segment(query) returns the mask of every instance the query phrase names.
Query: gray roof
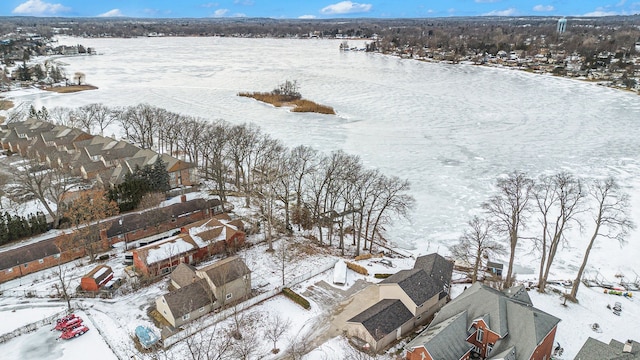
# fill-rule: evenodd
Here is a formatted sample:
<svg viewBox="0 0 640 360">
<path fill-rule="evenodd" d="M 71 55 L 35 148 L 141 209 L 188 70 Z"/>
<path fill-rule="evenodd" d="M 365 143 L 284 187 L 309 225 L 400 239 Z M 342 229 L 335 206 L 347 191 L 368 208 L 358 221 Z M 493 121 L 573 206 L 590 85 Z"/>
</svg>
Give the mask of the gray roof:
<svg viewBox="0 0 640 360">
<path fill-rule="evenodd" d="M 170 275 L 171 280 L 175 282 L 179 287 L 183 287 L 190 284 L 199 279 L 196 275 L 196 268 L 189 264 L 184 263 L 180 263 L 172 272 Z"/>
<path fill-rule="evenodd" d="M 442 256 L 436 253 L 432 253 L 432 254 L 421 256 L 417 258 L 413 269 L 421 268 L 435 280 L 438 281 L 441 287 L 449 287 L 453 270 L 453 262 L 446 259 Z"/>
<path fill-rule="evenodd" d="M 422 269 L 412 269 L 410 270 L 403 270 L 396 273 L 380 282 L 382 284 L 390 284 L 397 283 L 402 289 L 413 301 L 416 305 L 420 305 L 438 294 L 444 290 L 437 282 Z"/>
<path fill-rule="evenodd" d="M 382 284 L 390 284 L 397 283 L 409 297 L 413 300 L 416 305 L 420 305 L 437 295 L 443 292 L 447 295 L 453 269 L 453 263 L 436 253 L 418 257 L 412 270 L 403 270 L 396 273 L 380 282 Z"/>
<path fill-rule="evenodd" d="M 175 290 L 164 295 L 164 298 L 175 319 L 214 302 L 216 297 L 208 290 L 208 285 L 205 279 L 201 280 Z"/>
<path fill-rule="evenodd" d="M 27 263 L 61 253 L 53 238 L 37 242 L 17 248 L 0 252 L 0 270 L 12 268 L 18 265 L 22 265 Z"/>
<path fill-rule="evenodd" d="M 632 346 L 630 353 L 623 353 L 623 349 L 625 344 L 613 339 L 607 344 L 598 340 L 589 337 L 573 360 L 617 360 L 640 359 L 640 343 L 630 340 Z"/>
<path fill-rule="evenodd" d="M 467 332 L 467 313 L 464 311 L 434 326 L 429 326 L 429 328 L 421 333 L 405 346 L 406 350 L 424 346 L 429 352 L 432 358 L 437 359 L 458 359 L 471 350 L 473 347 L 470 343 L 466 341 L 466 337 L 458 336 Z"/>
<path fill-rule="evenodd" d="M 239 257 L 230 257 L 219 261 L 200 270 L 201 272 L 205 273 L 216 287 L 220 287 L 244 276 L 251 272 L 244 262 Z"/>
<path fill-rule="evenodd" d="M 354 317 L 348 320 L 348 322 L 361 323 L 367 330 L 374 339 L 379 340 L 388 334 L 394 331 L 408 321 L 413 318 L 413 315 L 400 300 L 392 299 L 385 299 L 380 301 Z"/>
<path fill-rule="evenodd" d="M 515 287 L 502 292 L 483 285 L 477 282 L 448 304 L 443 307 L 433 320 L 429 328 L 436 326 L 466 310 L 468 327 L 474 320 L 482 318 L 488 325 L 490 329 L 500 335 L 502 339 L 497 342 L 492 354 L 499 354 L 508 351 L 512 347 L 516 349 L 516 360 L 529 359 L 537 345 L 550 333 L 560 320 L 553 316 L 535 308 L 529 303 L 521 301 L 525 296 L 520 291 L 520 287 Z M 466 339 L 467 332 L 456 335 Z"/>
</svg>

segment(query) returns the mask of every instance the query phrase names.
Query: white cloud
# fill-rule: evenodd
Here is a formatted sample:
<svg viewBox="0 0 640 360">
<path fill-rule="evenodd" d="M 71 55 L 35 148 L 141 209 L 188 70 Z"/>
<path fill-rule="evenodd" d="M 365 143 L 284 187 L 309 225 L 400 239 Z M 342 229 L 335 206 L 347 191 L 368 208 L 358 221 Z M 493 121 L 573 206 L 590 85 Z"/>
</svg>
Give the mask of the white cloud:
<svg viewBox="0 0 640 360">
<path fill-rule="evenodd" d="M 56 4 L 44 2 L 40 0 L 29 0 L 19 5 L 11 12 L 15 14 L 28 15 L 55 15 L 60 13 L 69 11 L 71 9 L 66 7 L 61 4 Z"/>
<path fill-rule="evenodd" d="M 590 17 L 594 17 L 613 16 L 620 15 L 619 13 L 612 11 L 597 10 L 592 12 L 584 14 L 581 16 Z"/>
<path fill-rule="evenodd" d="M 625 5 L 626 1 L 627 0 L 620 0 L 616 5 L 616 7 L 621 7 Z"/>
<path fill-rule="evenodd" d="M 549 12 L 555 10 L 554 6 L 550 5 L 537 5 L 533 7 L 533 10 L 539 12 Z"/>
<path fill-rule="evenodd" d="M 218 7 L 220 5 L 217 3 L 209 2 L 211 3 L 206 3 L 199 6 L 206 8 Z"/>
<path fill-rule="evenodd" d="M 512 16 L 516 15 L 517 12 L 515 8 L 508 8 L 510 9 L 502 10 L 495 10 L 488 13 L 483 14 L 483 16 Z"/>
<path fill-rule="evenodd" d="M 100 17 L 120 17 L 124 16 L 120 10 L 121 9 L 113 9 L 111 10 L 99 15 L 96 16 Z"/>
<path fill-rule="evenodd" d="M 341 14 L 360 13 L 369 12 L 373 6 L 370 4 L 354 3 L 350 1 L 343 1 L 338 3 L 329 5 L 319 11 L 323 14 Z"/>
<path fill-rule="evenodd" d="M 232 16 L 235 17 L 237 17 L 242 18 L 247 17 L 245 13 L 236 13 Z"/>
<path fill-rule="evenodd" d="M 298 19 L 314 19 L 317 17 L 314 15 L 301 15 L 303 16 L 299 16 Z"/>
<path fill-rule="evenodd" d="M 234 4 L 237 4 L 246 6 L 250 6 L 254 5 L 254 1 L 252 0 L 234 0 Z"/>
<path fill-rule="evenodd" d="M 228 12 L 230 10 L 226 9 L 216 9 L 213 15 L 215 17 L 221 17 L 225 16 Z"/>
</svg>

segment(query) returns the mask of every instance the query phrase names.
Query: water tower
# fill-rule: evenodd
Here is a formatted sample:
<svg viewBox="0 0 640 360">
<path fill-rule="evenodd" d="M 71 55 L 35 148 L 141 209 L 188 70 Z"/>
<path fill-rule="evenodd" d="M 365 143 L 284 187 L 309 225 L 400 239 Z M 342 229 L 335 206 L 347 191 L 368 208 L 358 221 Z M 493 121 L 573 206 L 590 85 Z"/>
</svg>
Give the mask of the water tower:
<svg viewBox="0 0 640 360">
<path fill-rule="evenodd" d="M 559 34 L 563 34 L 566 30 L 567 21 L 566 18 L 562 17 L 564 18 L 559 19 L 557 25 L 557 33 Z"/>
</svg>

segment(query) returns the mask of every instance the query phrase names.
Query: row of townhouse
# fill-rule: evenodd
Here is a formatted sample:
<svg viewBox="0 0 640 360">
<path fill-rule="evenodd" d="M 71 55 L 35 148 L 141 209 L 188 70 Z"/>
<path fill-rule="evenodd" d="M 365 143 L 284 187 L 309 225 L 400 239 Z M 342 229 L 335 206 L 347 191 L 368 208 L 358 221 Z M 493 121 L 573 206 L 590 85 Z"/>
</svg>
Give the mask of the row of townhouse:
<svg viewBox="0 0 640 360">
<path fill-rule="evenodd" d="M 214 199 L 194 199 L 186 202 L 186 197 L 182 196 L 180 202 L 165 207 L 150 209 L 145 211 L 130 213 L 111 218 L 88 226 L 96 228 L 88 230 L 88 234 L 100 234 L 93 239 L 97 251 L 103 251 L 109 249 L 113 244 L 124 242 L 125 248 L 138 241 L 156 235 L 176 231 L 185 226 L 222 213 L 221 201 Z M 73 238 L 74 234 L 72 230 L 50 232 L 49 236 L 41 237 L 22 246 L 0 248 L 0 283 L 10 280 L 80 258 L 86 255 L 86 249 L 77 245 Z"/>
<path fill-rule="evenodd" d="M 171 187 L 191 186 L 197 183 L 196 165 L 165 154 L 161 154 L 148 149 L 143 149 L 124 141 L 96 135 L 92 135 L 81 130 L 34 119 L 29 119 L 19 122 L 13 122 L 0 126 L 0 145 L 3 149 L 27 158 L 31 158 L 52 168 L 62 168 L 70 170 L 73 175 L 81 177 L 88 181 L 95 181 L 107 188 L 122 182 L 127 174 L 133 173 L 137 167 L 141 168 L 147 165 L 152 165 L 159 160 L 163 161 L 169 174 Z"/>
</svg>

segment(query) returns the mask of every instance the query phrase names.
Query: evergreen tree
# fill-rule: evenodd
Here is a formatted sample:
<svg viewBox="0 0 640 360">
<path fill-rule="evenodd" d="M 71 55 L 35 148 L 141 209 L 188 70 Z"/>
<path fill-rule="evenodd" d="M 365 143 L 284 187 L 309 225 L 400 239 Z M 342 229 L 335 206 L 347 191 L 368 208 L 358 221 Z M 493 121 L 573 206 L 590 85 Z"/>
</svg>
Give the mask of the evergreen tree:
<svg viewBox="0 0 640 360">
<path fill-rule="evenodd" d="M 4 215 L 5 214 L 0 214 L 0 246 L 9 242 L 7 226 L 6 225 L 6 219 Z"/>
<path fill-rule="evenodd" d="M 163 192 L 164 193 L 170 190 L 170 178 L 166 168 L 166 163 L 159 157 L 153 165 L 151 171 L 151 177 L 150 179 L 151 183 L 151 187 L 153 191 Z"/>
</svg>

